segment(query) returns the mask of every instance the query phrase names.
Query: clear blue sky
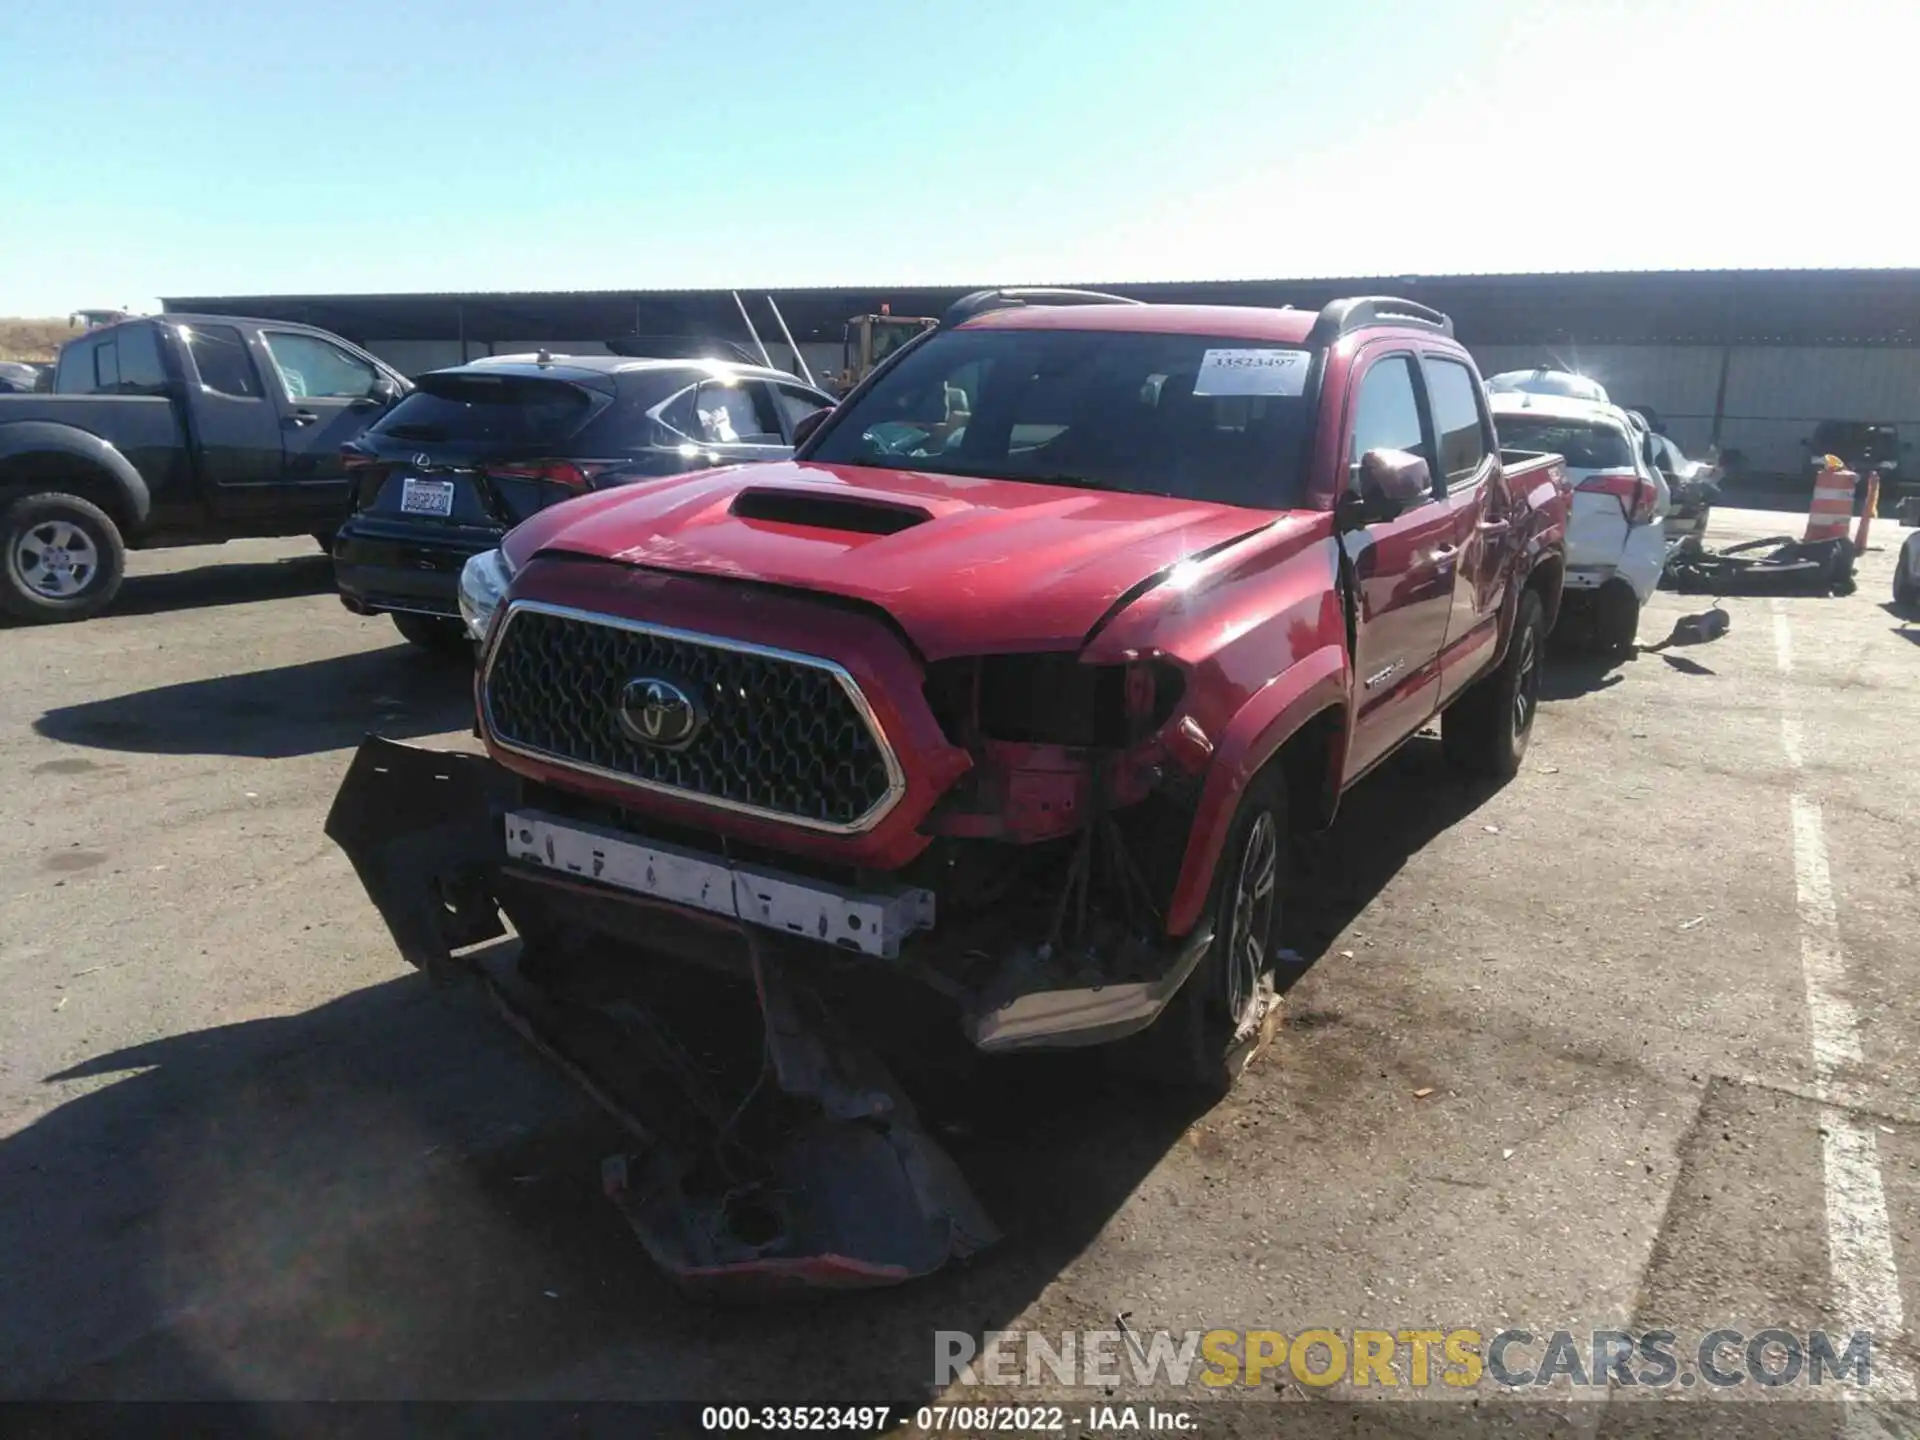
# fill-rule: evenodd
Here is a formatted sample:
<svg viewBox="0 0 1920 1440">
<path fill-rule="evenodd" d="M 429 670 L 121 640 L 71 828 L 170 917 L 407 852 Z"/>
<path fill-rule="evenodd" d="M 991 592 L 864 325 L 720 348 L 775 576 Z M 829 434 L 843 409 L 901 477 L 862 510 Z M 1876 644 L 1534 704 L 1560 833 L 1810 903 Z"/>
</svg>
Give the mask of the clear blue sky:
<svg viewBox="0 0 1920 1440">
<path fill-rule="evenodd" d="M 1556 269 L 1920 263 L 1910 100 L 1900 93 L 1920 29 L 1907 6 L 1831 2 L 1599 4 L 1586 0 L 1155 0 L 692 0 L 688 3 L 448 0 L 0 0 L 0 314 L 51 314 L 172 294 L 1135 279 Z"/>
</svg>

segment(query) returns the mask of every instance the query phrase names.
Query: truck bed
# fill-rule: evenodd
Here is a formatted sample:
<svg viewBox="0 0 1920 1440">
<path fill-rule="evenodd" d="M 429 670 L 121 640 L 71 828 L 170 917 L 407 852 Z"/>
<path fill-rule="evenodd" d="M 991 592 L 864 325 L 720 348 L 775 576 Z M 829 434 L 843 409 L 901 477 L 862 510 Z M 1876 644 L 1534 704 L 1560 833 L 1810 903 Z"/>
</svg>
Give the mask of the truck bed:
<svg viewBox="0 0 1920 1440">
<path fill-rule="evenodd" d="M 124 395 L 67 395 L 36 393 L 0 395 L 0 441 L 6 441 L 15 429 L 40 422 L 82 430 L 114 446 L 146 478 L 150 490 L 159 491 L 164 483 L 185 477 L 191 462 L 186 436 L 173 401 L 167 397 Z M 22 435 L 10 449 L 21 448 Z"/>
</svg>

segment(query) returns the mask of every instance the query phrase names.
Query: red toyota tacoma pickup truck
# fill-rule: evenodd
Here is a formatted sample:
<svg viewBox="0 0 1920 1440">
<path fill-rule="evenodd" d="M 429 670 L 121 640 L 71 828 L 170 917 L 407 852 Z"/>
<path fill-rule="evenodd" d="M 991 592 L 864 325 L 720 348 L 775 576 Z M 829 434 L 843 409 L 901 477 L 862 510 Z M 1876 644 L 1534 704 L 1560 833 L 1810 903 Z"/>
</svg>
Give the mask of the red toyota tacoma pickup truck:
<svg viewBox="0 0 1920 1440">
<path fill-rule="evenodd" d="M 1444 316 L 1404 300 L 1365 297 L 1307 310 L 1147 305 L 1079 292 L 988 292 L 965 300 L 812 424 L 791 462 L 713 470 L 578 499 L 539 513 L 468 567 L 462 605 L 486 643 L 476 683 L 482 758 L 366 742 L 328 820 L 408 959 L 440 979 L 477 970 L 531 1033 L 654 1139 L 641 1180 L 609 1176 L 652 1253 L 681 1276 L 870 1283 L 922 1272 L 991 1238 L 992 1226 L 925 1130 L 897 1078 L 955 1036 L 968 1055 L 1116 1042 L 1144 1072 L 1224 1089 L 1268 1020 L 1289 836 L 1331 822 L 1342 793 L 1437 715 L 1448 756 L 1498 779 L 1519 766 L 1534 720 L 1544 638 L 1559 608 L 1569 491 L 1558 456 L 1501 454 L 1477 372 Z M 469 947 L 503 934 L 502 911 L 523 941 L 517 967 L 479 964 Z"/>
</svg>

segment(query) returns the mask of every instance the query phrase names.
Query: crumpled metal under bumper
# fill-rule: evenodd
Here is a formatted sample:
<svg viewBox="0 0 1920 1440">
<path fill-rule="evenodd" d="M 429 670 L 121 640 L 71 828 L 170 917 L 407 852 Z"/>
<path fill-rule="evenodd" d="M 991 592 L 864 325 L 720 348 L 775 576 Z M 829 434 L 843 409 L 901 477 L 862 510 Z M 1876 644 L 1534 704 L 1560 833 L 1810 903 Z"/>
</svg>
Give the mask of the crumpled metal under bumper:
<svg viewBox="0 0 1920 1440">
<path fill-rule="evenodd" d="M 453 963 L 452 952 L 506 935 L 489 883 L 505 855 L 501 818 L 516 792 L 515 779 L 483 755 L 429 750 L 370 736 L 360 745 L 329 811 L 324 833 L 345 851 L 367 893 L 387 925 L 403 957 L 439 984 L 451 983 L 464 972 Z"/>
<path fill-rule="evenodd" d="M 346 853 L 404 956 L 439 983 L 470 976 L 480 979 L 509 1023 L 620 1120 L 635 1140 L 632 1151 L 607 1158 L 601 1180 L 653 1259 L 685 1288 L 715 1297 L 754 1297 L 798 1289 L 879 1287 L 923 1276 L 991 1244 L 1000 1235 L 952 1160 L 919 1122 L 914 1107 L 876 1056 L 844 1034 L 805 980 L 805 969 L 744 926 L 737 932 L 748 953 L 764 1032 L 763 1083 L 807 1119 L 784 1129 L 751 1183 L 721 1194 L 690 1190 L 699 1151 L 665 1141 L 647 1113 L 665 1117 L 679 1098 L 659 1085 L 636 1087 L 614 1049 L 582 1043 L 585 1027 L 607 1025 L 604 1011 L 526 981 L 509 957 L 455 959 L 455 952 L 506 934 L 494 892 L 505 859 L 502 818 L 515 798 L 515 780 L 483 756 L 431 751 L 370 737 L 356 755 L 329 814 L 325 831 Z"/>
</svg>

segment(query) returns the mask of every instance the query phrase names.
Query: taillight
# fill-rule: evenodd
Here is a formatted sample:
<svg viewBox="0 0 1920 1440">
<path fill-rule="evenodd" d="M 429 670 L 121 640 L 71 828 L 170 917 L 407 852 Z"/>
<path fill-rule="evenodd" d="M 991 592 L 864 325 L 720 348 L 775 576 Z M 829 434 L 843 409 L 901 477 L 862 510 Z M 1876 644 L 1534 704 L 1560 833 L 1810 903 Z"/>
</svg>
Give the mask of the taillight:
<svg viewBox="0 0 1920 1440">
<path fill-rule="evenodd" d="M 369 508 L 375 504 L 387 471 L 377 456 L 349 442 L 340 451 L 341 466 L 350 484 L 353 507 L 357 510 Z"/>
<path fill-rule="evenodd" d="M 1578 490 L 1588 493 L 1602 493 L 1612 496 L 1620 505 L 1628 524 L 1642 524 L 1653 518 L 1658 502 L 1658 491 L 1650 481 L 1633 471 L 1599 473 L 1587 477 L 1580 482 Z"/>
<path fill-rule="evenodd" d="M 488 478 L 531 481 L 556 485 L 566 489 L 585 492 L 597 476 L 617 463 L 612 461 L 579 461 L 563 459 L 541 459 L 526 461 L 488 463 L 484 468 Z"/>
</svg>

